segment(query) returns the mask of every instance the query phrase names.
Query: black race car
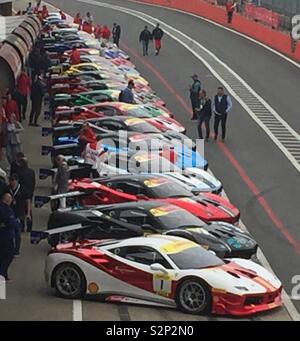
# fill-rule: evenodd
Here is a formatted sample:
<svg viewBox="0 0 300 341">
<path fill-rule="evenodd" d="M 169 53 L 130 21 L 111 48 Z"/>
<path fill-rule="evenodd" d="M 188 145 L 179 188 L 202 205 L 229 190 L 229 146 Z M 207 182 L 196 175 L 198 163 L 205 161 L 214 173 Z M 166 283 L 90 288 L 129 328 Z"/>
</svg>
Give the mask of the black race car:
<svg viewBox="0 0 300 341">
<path fill-rule="evenodd" d="M 139 202 L 99 206 L 84 210 L 62 211 L 57 211 L 51 214 L 49 218 L 48 225 L 49 230 L 69 225 L 80 224 L 85 224 L 90 227 L 84 230 L 80 230 L 79 236 L 76 231 L 69 231 L 66 238 L 66 234 L 53 236 L 49 238 L 52 246 L 64 240 L 70 240 L 83 239 L 97 239 L 114 238 L 121 239 L 131 237 L 137 233 L 139 227 L 138 233 L 149 234 L 158 233 L 178 236 L 192 240 L 199 244 L 205 248 L 214 252 L 220 257 L 224 258 L 229 257 L 250 258 L 256 254 L 258 246 L 255 240 L 245 232 L 235 226 L 222 222 L 207 224 L 187 211 L 176 206 L 160 201 L 139 201 Z M 103 215 L 112 221 L 112 225 L 105 222 L 103 224 Z M 129 224 L 129 229 L 121 224 Z"/>
</svg>

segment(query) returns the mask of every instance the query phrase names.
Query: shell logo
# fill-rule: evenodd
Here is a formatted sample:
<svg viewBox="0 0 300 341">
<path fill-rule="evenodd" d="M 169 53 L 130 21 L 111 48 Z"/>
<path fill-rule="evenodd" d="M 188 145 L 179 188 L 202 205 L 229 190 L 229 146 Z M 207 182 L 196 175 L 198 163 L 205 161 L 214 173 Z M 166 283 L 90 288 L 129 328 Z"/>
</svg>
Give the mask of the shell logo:
<svg viewBox="0 0 300 341">
<path fill-rule="evenodd" d="M 90 283 L 89 283 L 88 287 L 88 291 L 92 294 L 97 294 L 99 291 L 99 286 L 96 284 L 98 283 L 92 282 Z"/>
</svg>

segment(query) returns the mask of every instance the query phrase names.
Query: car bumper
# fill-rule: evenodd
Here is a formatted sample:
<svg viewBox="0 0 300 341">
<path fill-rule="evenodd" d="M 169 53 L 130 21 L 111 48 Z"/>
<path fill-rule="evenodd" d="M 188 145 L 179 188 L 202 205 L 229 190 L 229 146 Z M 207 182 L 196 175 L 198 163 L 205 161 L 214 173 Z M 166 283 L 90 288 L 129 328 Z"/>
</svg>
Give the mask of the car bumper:
<svg viewBox="0 0 300 341">
<path fill-rule="evenodd" d="M 212 290 L 212 314 L 223 315 L 241 316 L 245 316 L 250 315 L 280 307 L 282 305 L 281 292 L 282 288 L 277 290 L 270 293 L 247 295 L 237 295 L 219 291 L 217 290 Z"/>
</svg>

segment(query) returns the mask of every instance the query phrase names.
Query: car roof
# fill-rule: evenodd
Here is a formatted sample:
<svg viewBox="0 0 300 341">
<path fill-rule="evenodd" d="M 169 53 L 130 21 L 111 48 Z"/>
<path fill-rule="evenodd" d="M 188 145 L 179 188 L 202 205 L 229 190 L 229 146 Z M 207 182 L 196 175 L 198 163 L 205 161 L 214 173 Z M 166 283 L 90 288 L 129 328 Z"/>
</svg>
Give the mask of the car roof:
<svg viewBox="0 0 300 341">
<path fill-rule="evenodd" d="M 164 254 L 170 254 L 175 253 L 191 248 L 196 247 L 200 247 L 195 243 L 189 240 L 182 238 L 173 236 L 163 235 L 150 235 L 143 237 L 136 237 L 122 240 L 118 243 L 113 244 L 113 247 L 113 248 L 131 246 L 143 246 L 155 248 Z M 112 245 L 110 245 L 106 248 L 111 249 Z"/>
</svg>

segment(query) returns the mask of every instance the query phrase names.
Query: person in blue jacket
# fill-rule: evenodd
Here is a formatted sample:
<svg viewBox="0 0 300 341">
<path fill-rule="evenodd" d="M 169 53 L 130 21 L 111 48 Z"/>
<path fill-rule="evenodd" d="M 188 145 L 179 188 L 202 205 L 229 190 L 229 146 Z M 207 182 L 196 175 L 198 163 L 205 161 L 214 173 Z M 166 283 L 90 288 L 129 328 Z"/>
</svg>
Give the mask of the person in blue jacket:
<svg viewBox="0 0 300 341">
<path fill-rule="evenodd" d="M 14 258 L 15 248 L 15 232 L 18 228 L 20 223 L 16 217 L 11 207 L 12 202 L 13 198 L 9 193 L 4 193 L 1 199 L 0 204 L 0 276 L 4 277 L 7 280 L 9 280 L 8 275 L 8 269 Z"/>
</svg>

